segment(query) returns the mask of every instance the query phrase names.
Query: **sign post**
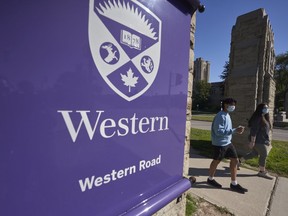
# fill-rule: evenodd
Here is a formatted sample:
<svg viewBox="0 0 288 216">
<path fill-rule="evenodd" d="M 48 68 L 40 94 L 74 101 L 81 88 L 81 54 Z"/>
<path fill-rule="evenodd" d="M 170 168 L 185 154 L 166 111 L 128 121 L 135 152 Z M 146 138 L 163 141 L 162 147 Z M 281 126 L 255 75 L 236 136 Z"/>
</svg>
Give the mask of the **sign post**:
<svg viewBox="0 0 288 216">
<path fill-rule="evenodd" d="M 157 211 L 190 187 L 190 182 L 182 176 L 185 132 L 188 70 L 190 18 L 199 5 L 198 1 L 92 0 L 81 1 L 55 0 L 40 2 L 35 0 L 23 1 L 10 0 L 0 2 L 0 26 L 1 30 L 0 53 L 0 168 L 1 172 L 0 185 L 0 215 L 48 215 L 150 215 Z"/>
</svg>

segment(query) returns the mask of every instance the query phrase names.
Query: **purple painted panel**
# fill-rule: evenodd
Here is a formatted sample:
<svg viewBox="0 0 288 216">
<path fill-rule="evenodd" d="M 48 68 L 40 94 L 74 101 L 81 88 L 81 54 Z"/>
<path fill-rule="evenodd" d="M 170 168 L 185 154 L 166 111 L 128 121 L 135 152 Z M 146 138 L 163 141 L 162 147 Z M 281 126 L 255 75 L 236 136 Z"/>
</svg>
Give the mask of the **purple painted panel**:
<svg viewBox="0 0 288 216">
<path fill-rule="evenodd" d="M 189 43 L 190 14 L 183 4 L 176 1 L 146 0 L 92 0 L 88 1 L 54 0 L 47 1 L 31 0 L 24 1 L 12 0 L 2 0 L 0 4 L 0 166 L 1 173 L 0 184 L 0 215 L 10 216 L 21 215 L 102 215 L 119 215 L 182 179 L 182 173 L 185 131 Z"/>
</svg>

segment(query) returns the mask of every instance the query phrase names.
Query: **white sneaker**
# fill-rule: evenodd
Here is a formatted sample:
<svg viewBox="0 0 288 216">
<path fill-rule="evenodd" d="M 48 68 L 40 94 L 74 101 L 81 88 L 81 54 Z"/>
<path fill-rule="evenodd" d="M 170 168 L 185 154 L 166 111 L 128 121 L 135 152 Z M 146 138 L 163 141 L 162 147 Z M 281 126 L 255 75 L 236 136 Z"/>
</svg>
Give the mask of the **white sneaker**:
<svg viewBox="0 0 288 216">
<path fill-rule="evenodd" d="M 261 177 L 272 180 L 274 178 L 270 175 L 269 175 L 267 171 L 259 171 L 258 174 L 259 177 Z"/>
</svg>

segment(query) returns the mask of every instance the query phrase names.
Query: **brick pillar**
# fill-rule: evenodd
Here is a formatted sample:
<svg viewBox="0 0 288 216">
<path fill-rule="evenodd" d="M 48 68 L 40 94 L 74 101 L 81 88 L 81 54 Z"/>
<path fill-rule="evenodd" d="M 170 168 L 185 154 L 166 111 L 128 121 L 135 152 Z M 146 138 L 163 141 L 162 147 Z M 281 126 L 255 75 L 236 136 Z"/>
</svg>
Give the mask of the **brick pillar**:
<svg viewBox="0 0 288 216">
<path fill-rule="evenodd" d="M 275 61 L 274 44 L 274 37 L 268 16 L 264 9 L 259 9 L 249 13 L 239 16 L 235 24 L 232 29 L 232 37 L 231 41 L 229 65 L 230 67 L 230 73 L 226 83 L 225 96 L 227 97 L 231 97 L 237 100 L 236 110 L 231 115 L 234 127 L 241 125 L 246 127 L 244 134 L 240 135 L 237 134 L 233 136 L 233 142 L 238 150 L 239 154 L 244 154 L 248 149 L 247 145 L 248 141 L 249 128 L 247 128 L 248 124 L 248 120 L 251 116 L 259 103 L 265 102 L 269 104 L 271 121 L 273 117 L 275 93 L 275 83 L 273 79 Z"/>
</svg>

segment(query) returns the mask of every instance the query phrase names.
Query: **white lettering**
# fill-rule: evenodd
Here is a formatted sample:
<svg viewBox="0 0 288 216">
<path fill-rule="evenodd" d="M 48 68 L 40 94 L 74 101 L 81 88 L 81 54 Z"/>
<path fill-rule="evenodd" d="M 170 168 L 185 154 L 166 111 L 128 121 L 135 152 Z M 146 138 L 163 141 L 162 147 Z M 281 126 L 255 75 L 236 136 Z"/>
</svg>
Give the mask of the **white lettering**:
<svg viewBox="0 0 288 216">
<path fill-rule="evenodd" d="M 142 133 L 147 133 L 149 131 L 149 127 L 148 126 L 146 130 L 143 130 L 143 125 L 149 125 L 149 119 L 146 117 L 142 117 L 144 118 L 140 119 L 139 124 L 139 131 Z"/>
<path fill-rule="evenodd" d="M 97 188 L 97 186 L 101 186 L 103 182 L 103 181 L 102 177 L 97 177 L 95 180 L 94 184 Z"/>
<path fill-rule="evenodd" d="M 115 136 L 125 136 L 129 134 L 135 135 L 139 133 L 143 134 L 169 130 L 169 118 L 166 116 L 146 117 L 138 118 L 135 112 L 131 118 L 121 118 L 117 120 L 110 118 L 104 118 L 105 110 L 96 110 L 96 119 L 95 123 L 91 124 L 88 114 L 91 111 L 83 110 L 78 110 L 74 112 L 71 110 L 59 110 L 56 112 L 61 113 L 69 133 L 73 142 L 77 142 L 76 141 L 82 127 L 86 131 L 91 141 L 95 135 L 99 135 L 106 139 L 111 138 Z M 71 120 L 75 117 L 75 113 L 80 114 L 80 121 L 78 124 Z"/>
<path fill-rule="evenodd" d="M 155 120 L 158 121 L 159 119 L 159 117 L 152 117 L 150 118 L 151 120 L 151 128 L 150 132 L 155 132 L 154 126 L 155 124 Z"/>
<path fill-rule="evenodd" d="M 126 168 L 125 171 L 125 176 L 129 175 L 128 174 L 130 175 L 134 173 L 136 173 L 136 166 L 131 166 L 133 167 Z M 129 173 L 128 172 L 129 170 Z"/>
<path fill-rule="evenodd" d="M 125 170 L 119 170 L 117 174 L 117 177 L 118 179 L 123 177 L 124 171 Z"/>
<path fill-rule="evenodd" d="M 132 118 L 130 118 L 132 124 L 131 125 L 132 134 L 137 134 L 138 132 L 138 130 L 137 132 L 135 128 L 136 124 L 136 120 L 138 120 L 138 118 L 136 118 L 136 114 L 135 112 Z"/>
<path fill-rule="evenodd" d="M 113 137 L 116 132 L 115 130 L 110 134 L 112 135 L 107 135 L 106 133 L 106 129 L 113 128 L 117 127 L 116 126 L 116 124 L 114 120 L 112 119 L 106 119 L 101 123 L 100 127 L 100 131 L 101 135 L 105 138 L 109 138 Z M 110 121 L 110 125 L 109 123 Z"/>
<path fill-rule="evenodd" d="M 66 124 L 66 126 L 69 132 L 73 142 L 75 142 L 77 138 L 78 134 L 83 123 L 84 123 L 86 130 L 89 136 L 90 140 L 92 140 L 99 120 L 101 115 L 104 111 L 96 111 L 96 113 L 98 113 L 97 119 L 94 125 L 93 130 L 88 118 L 87 113 L 91 112 L 89 111 L 77 111 L 75 112 L 80 113 L 81 117 L 81 120 L 76 131 L 73 124 L 69 113 L 70 113 L 74 112 L 70 110 L 66 111 L 62 110 L 58 110 L 62 115 L 63 118 Z"/>
<path fill-rule="evenodd" d="M 112 181 L 110 180 L 115 181 L 122 178 L 132 174 L 136 173 L 136 166 L 132 166 L 124 169 L 121 169 L 117 171 L 116 170 L 112 170 L 111 173 L 103 175 L 105 176 L 103 177 L 99 176 L 99 177 L 92 176 L 91 178 L 85 178 L 85 180 L 80 179 L 78 182 L 79 182 L 80 188 L 82 192 L 85 192 L 86 190 L 90 190 L 94 187 L 99 187 L 103 185 L 103 184 L 107 184 L 111 182 Z"/>
<path fill-rule="evenodd" d="M 166 117 L 160 117 L 160 124 L 159 131 L 166 130 L 168 130 L 168 117 L 164 116 Z M 166 124 L 165 123 L 165 127 L 163 130 L 163 121 L 166 120 L 165 122 Z"/>
<path fill-rule="evenodd" d="M 111 180 L 111 178 L 110 174 L 108 174 L 104 176 L 104 182 L 102 183 L 106 184 L 110 182 Z"/>
<path fill-rule="evenodd" d="M 143 160 L 139 161 L 139 171 L 144 170 L 159 164 L 161 163 L 161 156 L 160 154 L 157 158 L 150 160 Z"/>
<path fill-rule="evenodd" d="M 118 122 L 119 128 L 120 128 L 124 130 L 124 133 L 121 133 L 120 130 L 117 130 L 117 135 L 120 136 L 125 136 L 127 135 L 129 131 L 129 127 L 127 126 L 128 122 L 128 119 L 126 118 L 121 118 L 121 120 L 120 118 Z M 126 125 L 122 122 L 122 121 L 126 121 Z"/>
<path fill-rule="evenodd" d="M 86 189 L 90 189 L 88 190 L 92 189 L 93 184 L 95 177 L 96 176 L 92 176 L 90 180 L 87 176 L 87 179 L 86 177 L 83 184 L 83 180 L 80 179 L 79 182 L 80 187 L 82 192 L 86 191 Z"/>
</svg>

